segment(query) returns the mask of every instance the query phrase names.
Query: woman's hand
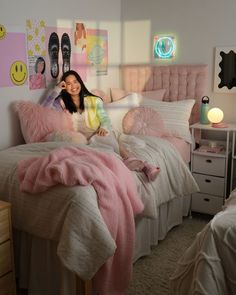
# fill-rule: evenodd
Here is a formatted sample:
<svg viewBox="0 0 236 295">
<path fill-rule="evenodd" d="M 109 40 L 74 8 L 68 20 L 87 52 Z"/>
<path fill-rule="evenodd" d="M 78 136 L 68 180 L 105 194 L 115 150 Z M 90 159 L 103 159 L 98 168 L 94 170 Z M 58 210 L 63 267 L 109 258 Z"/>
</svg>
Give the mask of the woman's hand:
<svg viewBox="0 0 236 295">
<path fill-rule="evenodd" d="M 107 130 L 103 128 L 99 128 L 96 133 L 98 136 L 104 136 L 108 134 L 108 131 Z"/>
<path fill-rule="evenodd" d="M 62 90 L 66 89 L 66 85 L 65 81 L 62 81 L 58 83 L 60 84 L 56 85 L 62 89 Z"/>
</svg>

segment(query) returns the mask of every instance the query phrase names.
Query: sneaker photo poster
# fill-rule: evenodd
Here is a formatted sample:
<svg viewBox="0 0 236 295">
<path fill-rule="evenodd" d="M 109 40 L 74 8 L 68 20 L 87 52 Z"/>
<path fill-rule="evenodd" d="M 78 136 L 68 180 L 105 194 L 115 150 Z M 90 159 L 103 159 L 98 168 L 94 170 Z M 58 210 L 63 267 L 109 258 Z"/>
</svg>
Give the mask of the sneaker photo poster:
<svg viewBox="0 0 236 295">
<path fill-rule="evenodd" d="M 46 30 L 46 41 L 47 47 L 46 62 L 47 66 L 46 75 L 46 79 L 49 84 L 52 79 L 59 80 L 63 73 L 71 69 L 72 69 L 72 29 L 65 28 L 47 27 Z"/>
</svg>

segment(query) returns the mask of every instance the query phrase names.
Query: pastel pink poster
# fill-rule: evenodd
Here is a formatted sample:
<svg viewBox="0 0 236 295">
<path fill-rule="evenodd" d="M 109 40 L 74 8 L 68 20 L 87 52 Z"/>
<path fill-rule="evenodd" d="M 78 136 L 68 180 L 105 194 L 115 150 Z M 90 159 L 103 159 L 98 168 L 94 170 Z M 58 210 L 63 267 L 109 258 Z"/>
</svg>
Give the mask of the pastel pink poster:
<svg viewBox="0 0 236 295">
<path fill-rule="evenodd" d="M 87 40 L 86 46 L 87 56 L 87 64 L 91 66 L 95 69 L 96 73 L 96 75 L 107 75 L 108 61 L 108 34 L 107 30 L 95 29 L 87 29 L 87 36 L 86 40 Z"/>
<path fill-rule="evenodd" d="M 6 28 L 5 34 L 0 40 L 0 87 L 7 87 L 20 86 L 28 84 L 27 58 L 26 53 L 26 40 L 25 33 L 13 32 L 8 32 Z"/>
</svg>

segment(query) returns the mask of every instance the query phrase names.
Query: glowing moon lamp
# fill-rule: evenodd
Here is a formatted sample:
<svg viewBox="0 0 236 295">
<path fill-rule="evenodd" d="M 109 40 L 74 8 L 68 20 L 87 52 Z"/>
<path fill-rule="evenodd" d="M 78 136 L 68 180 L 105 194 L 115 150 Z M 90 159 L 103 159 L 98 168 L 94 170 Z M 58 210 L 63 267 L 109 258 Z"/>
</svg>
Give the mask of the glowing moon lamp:
<svg viewBox="0 0 236 295">
<path fill-rule="evenodd" d="M 223 111 L 219 108 L 215 107 L 215 108 L 210 109 L 207 115 L 208 119 L 212 124 L 212 127 L 217 128 L 225 128 L 229 125 L 223 122 L 222 121 L 224 116 Z"/>
</svg>

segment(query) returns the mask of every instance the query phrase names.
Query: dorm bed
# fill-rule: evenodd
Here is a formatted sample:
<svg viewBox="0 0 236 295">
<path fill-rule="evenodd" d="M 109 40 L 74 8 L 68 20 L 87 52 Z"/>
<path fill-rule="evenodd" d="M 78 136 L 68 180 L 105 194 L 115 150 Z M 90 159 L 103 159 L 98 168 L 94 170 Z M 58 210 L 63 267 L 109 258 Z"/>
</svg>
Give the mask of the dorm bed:
<svg viewBox="0 0 236 295">
<path fill-rule="evenodd" d="M 174 273 L 171 278 L 171 294 L 176 295 L 196 294 L 203 295 L 208 295 L 212 294 L 221 295 L 227 295 L 236 294 L 236 274 L 235 270 L 236 256 L 236 190 L 234 189 L 227 200 L 223 210 L 216 214 L 212 220 L 206 225 L 202 231 L 198 233 L 194 241 L 178 262 L 178 265 Z"/>
<path fill-rule="evenodd" d="M 133 212 L 135 223 L 129 219 L 126 223 L 120 218 L 118 226 L 123 226 L 124 242 L 119 235 L 114 236 L 109 223 L 102 214 L 99 192 L 101 188 L 94 185 L 93 179 L 88 183 L 78 182 L 72 186 L 58 184 L 33 194 L 20 190 L 18 165 L 20 160 L 46 158 L 61 150 L 66 151 L 70 158 L 76 153 L 86 153 L 86 158 L 90 152 L 97 151 L 98 157 L 110 157 L 122 171 L 120 178 L 125 173 L 129 174 L 119 162 L 122 162 L 107 145 L 102 142 L 94 143 L 90 146 L 66 141 L 50 141 L 24 144 L 0 151 L 0 198 L 12 203 L 12 210 L 16 264 L 16 271 L 20 287 L 28 289 L 28 294 L 61 295 L 75 295 L 91 291 L 91 285 L 82 283 L 80 279 L 87 281 L 93 278 L 97 285 L 105 284 L 104 277 L 99 274 L 101 269 L 106 268 L 112 271 L 114 284 L 102 294 L 120 294 L 124 291 L 119 290 L 120 279 L 116 281 L 116 276 L 121 277 L 108 261 L 120 253 L 120 249 L 132 247 L 132 226 L 135 226 L 135 248 L 132 259 L 133 263 L 141 256 L 150 254 L 151 246 L 158 244 L 172 227 L 182 222 L 182 217 L 188 215 L 191 193 L 196 192 L 198 188 L 188 168 L 191 139 L 188 122 L 194 123 L 198 119 L 199 103 L 206 87 L 207 69 L 206 65 L 176 65 L 168 66 L 133 65 L 120 67 L 124 83 L 122 91 L 118 89 L 111 89 L 113 102 L 106 105 L 107 111 L 117 132 L 125 130 L 127 134 L 121 134 L 121 138 L 134 155 L 159 167 L 160 173 L 155 181 L 149 183 L 143 173 L 131 172 L 138 194 L 145 208 L 140 214 L 140 208 Z M 127 179 L 123 179 L 122 185 L 126 185 Z M 39 171 L 31 170 L 36 176 Z M 118 171 L 110 170 L 107 175 Z M 117 210 L 109 204 L 111 210 Z M 89 159 L 84 166 L 88 166 Z M 129 243 L 128 235 L 131 234 Z M 136 126 L 139 121 L 140 127 Z"/>
</svg>

